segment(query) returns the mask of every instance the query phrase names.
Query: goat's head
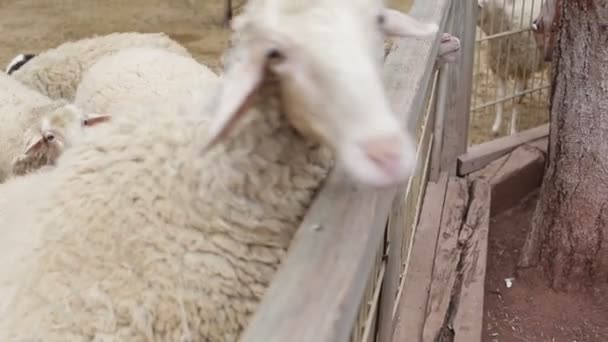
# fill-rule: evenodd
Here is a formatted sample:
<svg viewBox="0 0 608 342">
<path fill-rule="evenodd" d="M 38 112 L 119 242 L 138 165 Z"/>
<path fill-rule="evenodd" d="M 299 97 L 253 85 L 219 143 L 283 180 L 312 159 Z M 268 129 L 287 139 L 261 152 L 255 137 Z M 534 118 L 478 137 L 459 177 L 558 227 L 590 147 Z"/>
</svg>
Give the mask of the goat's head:
<svg viewBox="0 0 608 342">
<path fill-rule="evenodd" d="M 246 110 L 249 100 L 268 72 L 278 77 L 285 113 L 291 125 L 302 134 L 315 138 L 332 148 L 351 176 L 364 183 L 381 186 L 403 181 L 409 176 L 415 164 L 416 153 L 414 143 L 392 111 L 383 83 L 382 71 L 383 44 L 385 36 L 420 37 L 437 32 L 437 24 L 420 23 L 407 15 L 384 7 L 379 0 L 252 0 L 242 15 L 234 18 L 233 27 L 236 31 L 235 56 L 227 68 L 214 122 L 210 129 L 209 147 L 226 135 Z"/>
<path fill-rule="evenodd" d="M 560 0 L 545 0 L 538 16 L 533 20 L 532 29 L 537 46 L 537 47 L 543 58 L 547 62 L 552 60 L 556 32 L 561 13 L 560 5 Z"/>
<path fill-rule="evenodd" d="M 83 112 L 75 106 L 62 101 L 57 101 L 51 105 L 39 107 L 33 110 L 38 112 L 40 119 L 38 125 L 31 136 L 23 153 L 26 156 L 41 156 L 52 162 L 67 148 L 80 141 L 84 135 L 83 128 L 92 126 L 110 119 L 109 115 L 88 114 Z"/>
</svg>

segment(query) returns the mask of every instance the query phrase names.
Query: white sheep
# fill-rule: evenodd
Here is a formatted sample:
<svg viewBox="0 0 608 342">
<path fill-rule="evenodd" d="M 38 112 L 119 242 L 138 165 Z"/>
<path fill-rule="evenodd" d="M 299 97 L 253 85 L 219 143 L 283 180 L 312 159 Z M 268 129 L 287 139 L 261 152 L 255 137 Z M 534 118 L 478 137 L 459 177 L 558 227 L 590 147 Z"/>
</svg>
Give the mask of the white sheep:
<svg viewBox="0 0 608 342">
<path fill-rule="evenodd" d="M 27 60 L 16 71 L 13 65 L 11 76 L 32 88 L 53 99 L 65 99 L 72 102 L 77 87 L 80 82 L 83 73 L 101 57 L 112 54 L 124 48 L 140 46 L 147 46 L 161 48 L 189 57 L 190 53 L 182 46 L 163 33 L 154 33 L 120 32 L 78 40 L 64 43 L 52 49 L 47 50 Z M 6 68 L 11 69 L 11 64 L 15 64 L 15 60 Z"/>
<path fill-rule="evenodd" d="M 104 115 L 85 114 L 74 106 L 63 100 L 54 101 L 43 95 L 23 85 L 6 74 L 0 74 L 0 137 L 0 183 L 13 176 L 25 174 L 46 165 L 53 165 L 63 150 L 78 142 L 82 135 L 84 126 L 89 126 L 110 118 Z"/>
<path fill-rule="evenodd" d="M 537 53 L 535 39 L 530 33 L 526 32 L 489 40 L 487 56 L 489 66 L 496 77 L 497 96 L 500 100 L 506 96 L 507 80 L 515 79 L 515 92 L 520 94 L 525 88 L 528 81 L 537 72 L 543 71 L 548 65 L 543 60 L 543 56 Z M 519 29 L 522 22 L 525 28 L 530 26 L 533 19 L 538 15 L 541 5 L 541 1 L 532 2 L 533 6 L 526 6 L 531 0 L 478 0 L 479 11 L 477 24 L 486 35 L 492 35 L 507 31 Z M 492 129 L 492 133 L 498 133 L 502 122 L 504 102 L 498 102 L 496 106 L 496 115 Z M 513 99 L 510 134 L 517 133 L 518 106 Z"/>
<path fill-rule="evenodd" d="M 277 269 L 302 218 L 331 167 L 332 151 L 350 175 L 364 184 L 387 186 L 405 181 L 415 165 L 415 149 L 412 139 L 393 115 L 382 81 L 382 34 L 419 35 L 434 33 L 438 26 L 413 22 L 408 16 L 386 9 L 376 0 L 251 0 L 239 20 L 238 37 L 218 94 L 208 102 L 214 108 L 210 124 L 195 125 L 165 108 L 155 115 L 152 108 L 119 116 L 84 137 L 89 141 L 68 150 L 54 169 L 27 177 L 33 185 L 23 179 L 0 188 L 0 194 L 17 192 L 17 200 L 27 201 L 30 209 L 21 221 L 10 214 L 22 210 L 24 203 L 8 203 L 14 210 L 6 210 L 2 227 L 11 243 L 0 242 L 0 253 L 9 255 L 10 264 L 0 256 L 0 330 L 0 341 L 42 340 L 47 341 L 190 341 L 225 342 L 236 341 Z M 30 186 L 45 184 L 34 195 Z M 207 115 L 196 110 L 195 114 L 206 120 Z"/>
<path fill-rule="evenodd" d="M 78 107 L 87 112 L 104 113 L 118 113 L 130 105 L 137 105 L 144 104 L 149 106 L 153 102 L 192 103 L 206 94 L 214 94 L 218 86 L 220 80 L 214 72 L 192 58 L 154 47 L 136 47 L 124 49 L 112 55 L 101 58 L 84 73 L 80 84 L 77 89 L 74 102 Z M 121 108 L 114 109 L 118 103 Z"/>
</svg>

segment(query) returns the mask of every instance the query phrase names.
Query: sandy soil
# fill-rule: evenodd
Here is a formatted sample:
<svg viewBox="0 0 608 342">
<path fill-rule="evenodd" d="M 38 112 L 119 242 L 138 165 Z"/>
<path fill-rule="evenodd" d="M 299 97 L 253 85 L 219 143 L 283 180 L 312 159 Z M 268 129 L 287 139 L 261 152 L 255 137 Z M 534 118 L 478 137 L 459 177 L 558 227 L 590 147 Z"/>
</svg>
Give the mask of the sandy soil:
<svg viewBox="0 0 608 342">
<path fill-rule="evenodd" d="M 0 27 L 3 37 L 0 47 L 0 65 L 5 65 L 15 55 L 21 52 L 36 52 L 59 45 L 67 40 L 74 40 L 91 36 L 95 34 L 105 34 L 119 31 L 164 32 L 187 47 L 198 60 L 214 68 L 218 67 L 219 55 L 227 43 L 228 32 L 221 27 L 223 0 L 132 0 L 128 1 L 116 0 L 60 0 L 42 1 L 20 0 L 2 0 L 0 4 Z M 239 4 L 243 1 L 235 1 Z"/>
<path fill-rule="evenodd" d="M 523 245 L 538 196 L 536 191 L 514 208 L 492 219 L 489 240 L 489 250 L 486 281 L 484 311 L 484 342 L 601 342 L 608 341 L 608 287 L 593 289 L 586 293 L 560 294 L 549 289 L 540 272 L 536 271 L 527 272 L 519 277 L 515 276 L 515 267 L 520 250 Z M 511 289 L 506 287 L 505 279 L 515 277 Z"/>
</svg>

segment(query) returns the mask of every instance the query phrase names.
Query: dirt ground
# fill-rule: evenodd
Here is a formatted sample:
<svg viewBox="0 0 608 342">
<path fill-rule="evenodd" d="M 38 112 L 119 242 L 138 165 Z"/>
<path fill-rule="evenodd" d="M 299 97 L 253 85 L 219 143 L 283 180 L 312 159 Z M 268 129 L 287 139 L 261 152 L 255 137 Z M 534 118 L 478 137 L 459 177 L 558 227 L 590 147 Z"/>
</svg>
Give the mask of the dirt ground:
<svg viewBox="0 0 608 342">
<path fill-rule="evenodd" d="M 608 342 L 608 287 L 595 289 L 587 293 L 559 294 L 549 289 L 539 271 L 529 271 L 518 278 L 515 274 L 515 265 L 530 226 L 530 222 L 538 197 L 536 191 L 514 208 L 492 219 L 489 239 L 484 311 L 484 342 Z M 505 278 L 515 277 L 511 288 L 507 288 Z"/>
<path fill-rule="evenodd" d="M 1 0 L 0 5 L 0 29 L 3 35 L 0 47 L 0 65 L 5 66 L 15 54 L 26 52 L 36 52 L 56 46 L 68 40 L 73 40 L 89 37 L 95 34 L 103 34 L 122 31 L 157 32 L 162 31 L 186 46 L 199 61 L 217 69 L 221 51 L 226 47 L 228 32 L 221 25 L 223 0 L 132 0 L 128 1 L 116 0 L 58 0 L 42 1 L 20 0 Z M 243 1 L 235 1 L 239 4 Z"/>
</svg>

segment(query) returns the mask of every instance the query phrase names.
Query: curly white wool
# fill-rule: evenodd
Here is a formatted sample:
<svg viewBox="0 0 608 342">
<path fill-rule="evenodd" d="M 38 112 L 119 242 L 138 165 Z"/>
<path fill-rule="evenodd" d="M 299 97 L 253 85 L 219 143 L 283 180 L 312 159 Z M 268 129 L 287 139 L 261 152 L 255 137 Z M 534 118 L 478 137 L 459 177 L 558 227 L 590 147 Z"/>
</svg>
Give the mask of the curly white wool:
<svg viewBox="0 0 608 342">
<path fill-rule="evenodd" d="M 182 46 L 163 33 L 118 32 L 64 43 L 54 48 L 41 52 L 30 59 L 10 75 L 30 87 L 53 99 L 64 99 L 72 101 L 83 74 L 86 70 L 102 57 L 112 54 L 124 48 L 140 46 L 147 46 L 161 48 L 185 56 L 190 56 L 189 52 Z"/>
</svg>

